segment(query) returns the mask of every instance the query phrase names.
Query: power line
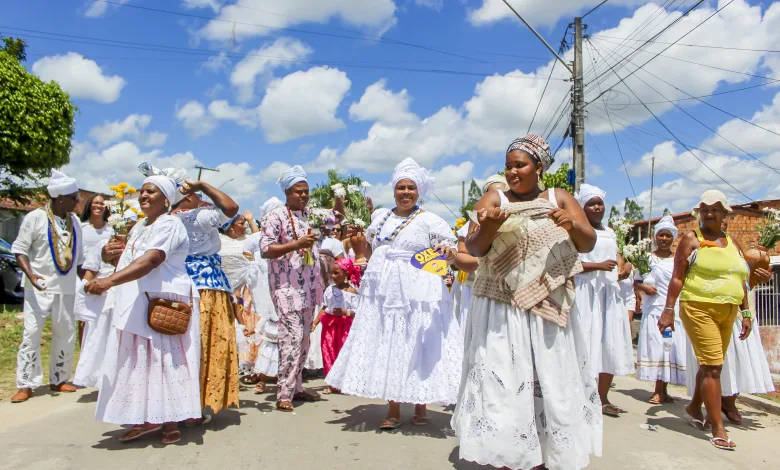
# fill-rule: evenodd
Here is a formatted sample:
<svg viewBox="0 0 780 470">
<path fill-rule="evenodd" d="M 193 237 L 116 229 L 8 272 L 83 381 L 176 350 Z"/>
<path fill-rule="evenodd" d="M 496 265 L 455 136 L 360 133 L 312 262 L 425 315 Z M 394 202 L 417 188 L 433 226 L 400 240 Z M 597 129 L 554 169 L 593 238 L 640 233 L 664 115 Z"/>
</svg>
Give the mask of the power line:
<svg viewBox="0 0 780 470">
<path fill-rule="evenodd" d="M 546 82 L 542 93 L 536 107 L 535 111 L 531 120 L 528 127 L 527 134 L 529 134 L 531 130 L 532 126 L 534 122 L 540 106 L 544 98 L 547 89 L 551 79 L 556 65 L 557 65 L 557 61 L 554 61 L 550 73 Z"/>
<path fill-rule="evenodd" d="M 423 45 L 401 41 L 386 39 L 380 37 L 360 36 L 354 36 L 293 28 L 281 27 L 258 24 L 205 16 L 150 7 L 126 3 L 122 3 L 108 0 L 94 0 L 107 4 L 144 11 L 148 11 L 166 14 L 199 19 L 209 21 L 215 21 L 274 30 L 338 38 L 399 45 L 409 47 L 421 49 L 442 54 L 453 56 L 478 62 L 485 62 L 483 60 Z"/>
<path fill-rule="evenodd" d="M 481 73 L 444 69 L 424 69 L 378 65 L 332 61 L 322 61 L 299 59 L 293 59 L 255 54 L 247 54 L 225 53 L 224 51 L 191 49 L 172 46 L 106 39 L 37 31 L 33 30 L 0 26 L 0 29 L 22 31 L 28 31 L 53 36 L 62 36 L 62 38 L 56 37 L 37 36 L 33 34 L 28 34 L 24 36 L 41 39 L 93 45 L 107 47 L 192 55 L 211 56 L 215 54 L 221 54 L 229 58 L 260 58 L 268 60 L 289 63 L 336 66 L 345 67 L 412 72 L 487 77 L 495 73 Z M 544 78 L 538 77 L 520 76 L 508 74 L 506 77 L 518 79 L 541 80 Z M 553 79 L 557 81 L 566 81 L 562 79 Z"/>
<path fill-rule="evenodd" d="M 446 203 L 445 203 L 434 193 L 432 193 L 441 204 L 452 214 L 457 218 L 460 218 L 460 216 L 454 212 L 448 207 Z"/>
<path fill-rule="evenodd" d="M 718 96 L 747 90 L 751 89 L 758 88 L 770 85 L 780 82 L 780 78 L 776 80 L 772 80 L 764 83 L 725 91 L 708 94 L 706 95 L 692 96 L 688 98 L 683 98 L 672 100 L 668 100 L 671 102 L 680 102 L 694 100 L 698 99 Z M 660 101 L 651 102 L 649 101 L 645 104 L 662 104 L 668 101 Z M 624 106 L 635 106 L 640 105 L 639 103 L 629 103 Z"/>
<path fill-rule="evenodd" d="M 726 4 L 717 10 L 711 15 L 697 25 L 675 41 L 676 42 L 682 39 L 690 34 L 724 9 L 734 2 L 731 0 Z M 664 52 L 673 46 L 674 43 L 655 55 L 628 75 L 620 79 L 620 83 L 625 83 L 625 79 L 629 77 L 648 64 Z M 698 1 L 695 5 L 688 10 L 689 11 L 678 19 L 683 18 L 692 10 L 702 3 L 702 1 Z M 614 68 L 610 67 L 615 75 L 620 76 L 614 70 Z M 586 107 L 591 102 L 585 104 Z M 610 89 L 617 85 L 617 84 L 610 88 Z M 658 36 L 657 34 L 654 38 Z"/>
<path fill-rule="evenodd" d="M 627 88 L 653 117 L 670 135 L 704 166 L 721 180 L 735 191 L 747 199 L 752 202 L 752 199 L 732 185 L 710 167 L 701 159 L 672 132 L 666 124 L 661 121 L 658 117 L 639 97 L 625 82 L 625 78 L 621 78 L 621 81 Z M 619 74 L 615 73 L 613 68 L 610 64 L 610 67 L 616 75 L 620 78 Z M 596 53 L 600 53 L 596 49 Z M 640 69 L 636 69 L 635 72 Z"/>
<path fill-rule="evenodd" d="M 583 19 L 595 11 L 600 7 L 606 3 L 607 3 L 608 0 L 604 0 L 599 4 L 594 7 L 589 11 L 582 16 L 581 18 Z"/>
<path fill-rule="evenodd" d="M 780 53 L 780 50 L 766 49 L 744 48 L 735 47 L 717 46 L 696 44 L 678 43 L 673 44 L 679 46 L 701 48 L 711 49 L 730 50 L 750 52 L 775 53 Z M 626 41 L 638 41 L 633 39 L 599 35 L 599 37 Z M 655 41 L 658 44 L 667 45 L 672 43 Z"/>
</svg>

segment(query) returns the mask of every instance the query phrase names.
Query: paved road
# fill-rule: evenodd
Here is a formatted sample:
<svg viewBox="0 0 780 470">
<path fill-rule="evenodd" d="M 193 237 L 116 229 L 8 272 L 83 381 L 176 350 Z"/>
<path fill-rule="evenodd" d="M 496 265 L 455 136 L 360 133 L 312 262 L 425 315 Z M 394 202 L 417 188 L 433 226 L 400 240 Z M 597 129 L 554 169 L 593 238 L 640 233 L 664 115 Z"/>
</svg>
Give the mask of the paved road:
<svg viewBox="0 0 780 470">
<path fill-rule="evenodd" d="M 286 469 L 457 469 L 470 470 L 485 468 L 457 461 L 457 440 L 449 426 L 450 414 L 438 407 L 431 410 L 432 423 L 423 429 L 407 424 L 392 433 L 378 433 L 377 424 L 384 414 L 384 408 L 380 402 L 343 396 L 330 397 L 328 401 L 300 406 L 294 415 L 273 411 L 273 395 L 255 395 L 251 392 L 242 392 L 241 409 L 220 414 L 206 428 L 184 429 L 182 444 L 161 448 L 156 437 L 127 445 L 120 445 L 115 438 L 123 432 L 115 426 L 97 422 L 92 419 L 97 392 L 83 389 L 76 394 L 60 396 L 37 396 L 25 404 L 0 403 L 0 469 L 82 469 L 181 468 L 219 470 L 251 468 Z M 735 453 L 713 449 L 705 437 L 682 420 L 684 402 L 663 409 L 643 403 L 649 396 L 650 385 L 630 378 L 618 378 L 612 400 L 630 413 L 605 422 L 604 457 L 593 459 L 590 469 L 750 469 L 777 468 L 780 440 L 780 417 L 745 409 L 743 428 L 730 427 L 731 436 L 740 447 Z M 639 425 L 646 422 L 658 426 L 661 430 L 656 433 L 640 429 Z M 405 420 L 411 418 L 411 409 L 404 408 Z M 323 385 L 320 381 L 308 384 L 317 389 Z"/>
</svg>

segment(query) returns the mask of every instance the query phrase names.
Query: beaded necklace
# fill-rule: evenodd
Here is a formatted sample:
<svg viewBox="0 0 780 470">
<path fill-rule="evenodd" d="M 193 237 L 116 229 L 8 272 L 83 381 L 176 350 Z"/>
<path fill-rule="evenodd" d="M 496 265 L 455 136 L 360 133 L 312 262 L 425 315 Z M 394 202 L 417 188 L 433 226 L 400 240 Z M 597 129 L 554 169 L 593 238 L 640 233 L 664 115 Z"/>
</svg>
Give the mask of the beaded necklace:
<svg viewBox="0 0 780 470">
<path fill-rule="evenodd" d="M 377 240 L 380 242 L 392 242 L 403 229 L 418 215 L 422 213 L 422 209 L 419 208 L 419 206 L 415 206 L 413 211 L 388 237 L 382 238 L 380 235 L 384 226 L 384 225 L 393 213 L 393 211 L 389 211 L 385 217 L 382 220 L 377 230 Z"/>
<path fill-rule="evenodd" d="M 294 238 L 296 241 L 299 237 L 296 230 L 295 225 L 295 220 L 292 213 L 291 209 L 287 206 L 284 207 L 288 210 L 287 211 L 293 233 Z"/>
<path fill-rule="evenodd" d="M 50 252 L 56 269 L 60 275 L 67 275 L 73 267 L 73 263 L 76 256 L 77 242 L 77 236 L 73 226 L 72 216 L 68 213 L 66 223 L 66 230 L 71 236 L 64 242 L 57 228 L 57 223 L 50 204 L 46 205 L 46 211 L 48 222 L 48 243 L 50 248 Z"/>
</svg>

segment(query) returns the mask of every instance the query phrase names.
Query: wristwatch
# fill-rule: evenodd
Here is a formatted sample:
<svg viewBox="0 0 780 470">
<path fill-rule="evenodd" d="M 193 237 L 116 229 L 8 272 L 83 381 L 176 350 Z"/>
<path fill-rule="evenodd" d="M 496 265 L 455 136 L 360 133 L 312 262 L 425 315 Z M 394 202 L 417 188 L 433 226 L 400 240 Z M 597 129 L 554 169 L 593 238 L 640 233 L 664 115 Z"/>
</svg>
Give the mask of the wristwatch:
<svg viewBox="0 0 780 470">
<path fill-rule="evenodd" d="M 746 309 L 741 311 L 742 317 L 744 319 L 752 319 L 753 316 L 751 311 L 748 309 Z"/>
</svg>

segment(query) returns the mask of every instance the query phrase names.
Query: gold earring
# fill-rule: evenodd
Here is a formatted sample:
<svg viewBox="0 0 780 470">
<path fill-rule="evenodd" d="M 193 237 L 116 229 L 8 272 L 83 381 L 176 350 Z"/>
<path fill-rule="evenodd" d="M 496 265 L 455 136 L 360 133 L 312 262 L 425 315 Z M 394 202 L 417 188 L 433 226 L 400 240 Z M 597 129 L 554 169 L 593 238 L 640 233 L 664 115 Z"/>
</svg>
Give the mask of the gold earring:
<svg viewBox="0 0 780 470">
<path fill-rule="evenodd" d="M 165 207 L 168 208 L 170 205 L 168 201 L 166 199 L 165 203 Z"/>
</svg>

